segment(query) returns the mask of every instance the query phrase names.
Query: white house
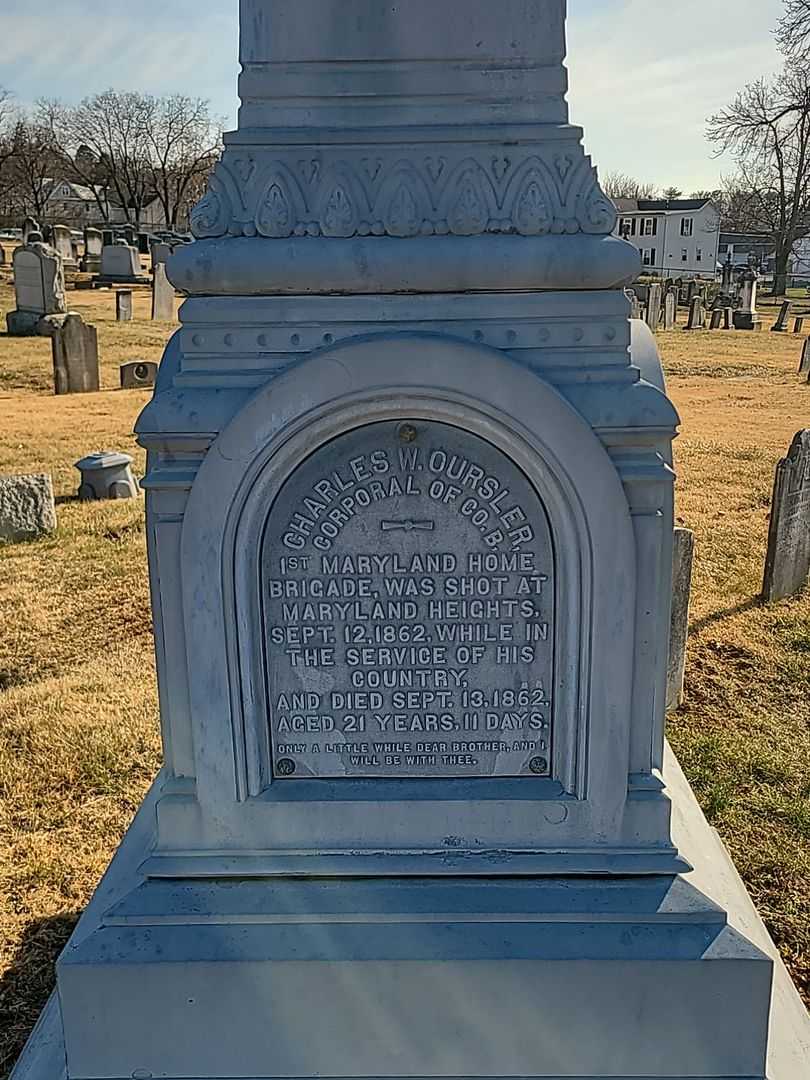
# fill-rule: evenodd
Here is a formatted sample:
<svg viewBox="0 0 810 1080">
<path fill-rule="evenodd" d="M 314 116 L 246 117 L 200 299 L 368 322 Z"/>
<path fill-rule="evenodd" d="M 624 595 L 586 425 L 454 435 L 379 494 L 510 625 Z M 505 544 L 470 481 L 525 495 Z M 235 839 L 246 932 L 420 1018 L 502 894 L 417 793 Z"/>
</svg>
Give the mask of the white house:
<svg viewBox="0 0 810 1080">
<path fill-rule="evenodd" d="M 615 233 L 636 246 L 641 253 L 644 272 L 665 278 L 700 277 L 714 280 L 717 270 L 720 235 L 720 214 L 712 201 L 703 199 L 618 199 L 613 199 L 619 214 Z"/>
</svg>

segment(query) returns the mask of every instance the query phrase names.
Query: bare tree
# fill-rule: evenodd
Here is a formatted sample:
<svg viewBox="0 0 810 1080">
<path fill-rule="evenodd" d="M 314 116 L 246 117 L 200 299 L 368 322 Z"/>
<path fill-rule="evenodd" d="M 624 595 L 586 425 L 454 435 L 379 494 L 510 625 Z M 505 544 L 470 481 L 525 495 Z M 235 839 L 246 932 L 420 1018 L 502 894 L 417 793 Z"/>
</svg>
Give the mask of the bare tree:
<svg viewBox="0 0 810 1080">
<path fill-rule="evenodd" d="M 17 214 L 31 213 L 39 219 L 45 216 L 47 205 L 55 184 L 58 159 L 49 130 L 22 114 L 18 114 L 7 136 L 8 155 L 3 168 L 6 184 L 6 202 Z"/>
<path fill-rule="evenodd" d="M 646 199 L 655 198 L 658 190 L 654 184 L 641 182 L 630 176 L 620 172 L 614 171 L 606 174 L 601 181 L 602 188 L 607 196 L 612 199 L 622 198 L 637 199 Z"/>
<path fill-rule="evenodd" d="M 38 103 L 38 115 L 42 123 L 48 125 L 68 172 L 92 189 L 100 210 L 105 214 L 107 192 L 113 193 L 127 220 L 139 223 L 144 208 L 150 200 L 150 149 L 148 135 L 151 99 L 137 92 L 108 91 L 84 99 L 78 106 L 68 106 L 56 101 L 42 101 Z"/>
<path fill-rule="evenodd" d="M 785 13 L 779 22 L 776 31 L 776 37 L 781 49 L 786 56 L 796 59 L 806 59 L 810 50 L 810 0 L 785 0 Z"/>
<path fill-rule="evenodd" d="M 161 205 L 167 226 L 175 227 L 192 202 L 196 200 L 215 162 L 221 141 L 222 125 L 211 118 L 208 102 L 177 94 L 160 99 L 149 99 L 147 131 L 147 141 L 149 149 L 149 170 L 152 188 Z"/>
<path fill-rule="evenodd" d="M 730 106 L 710 119 L 708 126 L 708 138 L 718 146 L 718 153 L 732 153 L 738 169 L 737 187 L 748 193 L 748 207 L 751 217 L 772 235 L 776 251 L 774 294 L 781 295 L 786 290 L 789 261 L 795 241 L 810 232 L 810 74 L 797 64 L 788 64 L 774 80 L 759 80 L 745 87 Z"/>
</svg>

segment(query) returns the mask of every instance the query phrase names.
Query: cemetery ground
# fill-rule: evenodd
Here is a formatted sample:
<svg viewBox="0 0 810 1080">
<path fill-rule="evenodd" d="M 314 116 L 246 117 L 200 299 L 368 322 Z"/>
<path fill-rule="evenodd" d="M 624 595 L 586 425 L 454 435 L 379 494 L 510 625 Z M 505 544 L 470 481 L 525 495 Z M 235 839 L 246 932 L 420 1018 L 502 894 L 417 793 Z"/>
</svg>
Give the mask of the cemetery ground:
<svg viewBox="0 0 810 1080">
<path fill-rule="evenodd" d="M 135 291 L 135 321 L 116 324 L 113 292 L 71 291 L 68 304 L 100 328 L 101 393 L 53 397 L 50 341 L 0 335 L 0 473 L 51 471 L 58 502 L 57 533 L 36 542 L 0 545 L 0 1076 L 10 1069 L 53 984 L 53 964 L 160 764 L 142 500 L 83 504 L 75 499 L 79 477 L 72 464 L 88 452 L 108 447 L 134 454 L 136 474 L 144 472 L 144 457 L 130 432 L 149 392 L 118 390 L 118 365 L 132 359 L 158 360 L 172 326 L 149 322 L 149 291 Z M 672 396 L 682 415 L 682 434 L 677 443 L 677 522 L 696 531 L 697 542 L 685 704 L 669 719 L 670 738 L 710 820 L 722 835 L 797 983 L 810 1004 L 810 593 L 769 606 L 759 604 L 774 468 L 797 430 L 810 424 L 810 387 L 796 376 L 802 339 L 791 334 L 679 331 L 659 334 Z M 0 318 L 13 304 L 12 289 L 0 284 Z"/>
</svg>

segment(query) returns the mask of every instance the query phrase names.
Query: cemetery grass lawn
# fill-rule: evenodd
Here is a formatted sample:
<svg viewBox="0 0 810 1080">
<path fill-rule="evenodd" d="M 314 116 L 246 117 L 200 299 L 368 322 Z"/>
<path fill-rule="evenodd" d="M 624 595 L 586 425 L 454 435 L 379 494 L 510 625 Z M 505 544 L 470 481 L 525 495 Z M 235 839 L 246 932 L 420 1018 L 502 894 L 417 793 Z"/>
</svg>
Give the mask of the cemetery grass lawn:
<svg viewBox="0 0 810 1080">
<path fill-rule="evenodd" d="M 146 463 L 130 432 L 148 393 L 115 391 L 118 363 L 134 358 L 157 359 L 172 327 L 148 322 L 148 294 L 135 292 L 136 322 L 116 325 L 112 292 L 70 292 L 69 302 L 99 326 L 103 392 L 55 399 L 51 392 L 50 343 L 44 339 L 11 339 L 0 332 L 0 472 L 48 470 L 54 476 L 59 527 L 54 536 L 32 543 L 0 546 L 0 1076 L 7 1074 L 53 985 L 53 963 L 160 764 L 142 501 L 80 505 L 73 462 L 88 451 L 110 447 L 131 452 L 140 476 Z M 810 425 L 810 389 L 795 376 L 802 339 L 789 335 L 678 331 L 659 335 L 672 395 L 683 417 L 683 433 L 677 443 L 678 519 L 698 534 L 685 703 L 669 723 L 670 738 L 705 810 L 725 841 L 806 999 L 810 997 L 810 594 L 766 608 L 758 605 L 774 466 L 799 428 Z M 0 314 L 12 301 L 9 287 L 0 285 Z"/>
</svg>

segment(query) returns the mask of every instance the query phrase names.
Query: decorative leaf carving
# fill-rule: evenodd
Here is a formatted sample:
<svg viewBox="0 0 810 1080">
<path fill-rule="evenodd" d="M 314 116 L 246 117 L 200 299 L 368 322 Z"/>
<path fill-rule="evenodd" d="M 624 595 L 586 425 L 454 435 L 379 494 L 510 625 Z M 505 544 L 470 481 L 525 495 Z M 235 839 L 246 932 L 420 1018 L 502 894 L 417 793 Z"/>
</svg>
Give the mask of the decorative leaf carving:
<svg viewBox="0 0 810 1080">
<path fill-rule="evenodd" d="M 420 229 L 421 217 L 416 199 L 406 183 L 402 180 L 398 185 L 389 205 L 385 218 L 386 230 L 390 235 L 404 237 L 416 235 Z"/>
<path fill-rule="evenodd" d="M 190 215 L 190 227 L 193 235 L 199 239 L 210 238 L 222 236 L 227 232 L 231 218 L 231 207 L 221 183 L 215 175 L 211 177 L 208 190 L 201 200 L 195 206 Z"/>
<path fill-rule="evenodd" d="M 276 177 L 270 184 L 259 205 L 256 220 L 256 225 L 259 233 L 265 236 L 275 238 L 284 238 L 290 236 L 296 226 L 296 217 L 289 194 L 281 178 Z"/>
<path fill-rule="evenodd" d="M 525 236 L 545 234 L 550 231 L 552 220 L 544 195 L 542 184 L 536 173 L 530 172 L 524 180 L 515 204 L 513 214 L 513 223 L 518 232 Z"/>
<path fill-rule="evenodd" d="M 338 182 L 331 190 L 323 206 L 321 217 L 321 225 L 323 233 L 327 236 L 336 237 L 351 237 L 356 231 L 358 222 L 357 215 L 352 199 L 345 185 Z"/>
<path fill-rule="evenodd" d="M 456 183 L 455 192 L 448 215 L 448 223 L 452 232 L 457 235 L 474 235 L 482 233 L 486 229 L 489 219 L 489 207 L 483 193 L 479 178 L 474 168 L 470 167 L 463 172 Z"/>
</svg>

